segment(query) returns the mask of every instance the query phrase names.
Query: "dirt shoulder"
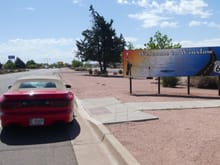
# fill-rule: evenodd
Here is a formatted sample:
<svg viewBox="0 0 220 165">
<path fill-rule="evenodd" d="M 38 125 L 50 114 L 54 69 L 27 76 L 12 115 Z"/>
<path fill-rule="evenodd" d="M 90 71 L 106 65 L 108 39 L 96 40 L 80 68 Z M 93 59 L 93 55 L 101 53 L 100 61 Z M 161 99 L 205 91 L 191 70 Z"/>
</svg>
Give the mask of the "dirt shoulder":
<svg viewBox="0 0 220 165">
<path fill-rule="evenodd" d="M 74 92 L 78 97 L 82 99 L 87 98 L 95 98 L 110 97 L 114 97 L 123 102 L 131 102 L 166 101 L 171 101 L 192 100 L 196 100 L 207 99 L 208 96 L 210 100 L 211 99 L 218 99 L 218 90 L 207 90 L 194 88 L 190 88 L 190 95 L 187 95 L 187 86 L 179 86 L 176 88 L 163 88 L 161 85 L 160 94 L 158 96 L 158 89 L 157 80 L 153 80 L 149 79 L 145 80 L 139 80 L 135 79 L 132 81 L 133 91 L 134 95 L 130 95 L 129 84 L 129 79 L 121 77 L 107 77 L 89 76 L 87 72 L 78 72 L 66 70 L 63 70 L 62 75 L 67 82 L 71 84 Z"/>
<path fill-rule="evenodd" d="M 144 122 L 130 122 L 121 124 L 107 125 L 107 126 L 115 136 L 136 158 L 141 164 L 153 164 L 157 165 L 168 164 L 193 164 L 205 164 L 219 164 L 220 160 L 220 116 L 219 108 L 210 108 L 206 109 L 202 108 L 200 109 L 170 110 L 160 111 L 146 111 L 149 113 L 159 117 L 159 120 L 156 120 Z M 129 94 L 129 80 L 121 77 L 98 77 L 88 76 L 87 73 L 76 72 L 67 70 L 63 70 L 61 75 L 65 80 L 66 82 L 72 84 L 73 91 L 79 99 L 90 98 L 115 97 L 122 102 L 145 102 L 154 101 L 158 102 L 171 101 L 185 101 L 209 99 L 219 99 L 217 90 L 204 90 L 193 88 L 192 87 L 190 96 L 187 95 L 187 88 L 184 86 L 179 86 L 176 88 L 165 88 L 161 87 L 161 95 L 157 96 L 157 80 L 133 80 L 133 93 L 138 94 L 135 96 Z"/>
</svg>

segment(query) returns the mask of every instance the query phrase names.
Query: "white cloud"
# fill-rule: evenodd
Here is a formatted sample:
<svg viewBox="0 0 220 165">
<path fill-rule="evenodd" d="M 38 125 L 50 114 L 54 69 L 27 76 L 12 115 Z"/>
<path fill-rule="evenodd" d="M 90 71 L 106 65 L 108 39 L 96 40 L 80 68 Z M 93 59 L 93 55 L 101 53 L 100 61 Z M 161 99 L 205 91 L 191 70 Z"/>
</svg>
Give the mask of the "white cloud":
<svg viewBox="0 0 220 165">
<path fill-rule="evenodd" d="M 131 43 L 136 42 L 138 41 L 138 38 L 134 37 L 125 37 L 125 41 L 129 42 L 133 42 Z"/>
<path fill-rule="evenodd" d="M 148 0 L 117 0 L 117 3 L 121 4 L 132 5 L 137 5 L 141 7 L 146 7 L 148 4 Z"/>
<path fill-rule="evenodd" d="M 72 0 L 72 3 L 76 5 L 82 6 L 82 0 Z"/>
<path fill-rule="evenodd" d="M 178 42 L 183 46 L 181 47 L 201 47 L 205 46 L 203 47 L 214 46 L 219 46 L 220 44 L 220 38 L 216 38 L 212 39 L 209 39 L 201 41 L 182 41 Z"/>
<path fill-rule="evenodd" d="M 31 7 L 27 7 L 25 8 L 24 9 L 24 10 L 31 11 L 35 11 L 35 8 Z"/>
<path fill-rule="evenodd" d="M 133 3 L 139 5 L 137 6 L 146 7 L 148 5 L 148 1 L 146 0 L 135 0 L 137 1 L 133 1 Z"/>
<path fill-rule="evenodd" d="M 207 26 L 207 27 L 220 29 L 220 24 L 218 24 L 214 22 L 200 21 L 191 21 L 189 24 L 190 27 L 197 26 Z"/>
<path fill-rule="evenodd" d="M 177 22 L 173 22 L 163 21 L 165 22 L 161 22 L 160 27 L 164 28 L 167 27 L 174 28 L 178 27 L 178 23 Z"/>
<path fill-rule="evenodd" d="M 117 3 L 122 4 L 129 4 L 129 1 L 127 0 L 117 0 Z"/>
<path fill-rule="evenodd" d="M 129 17 L 132 18 L 137 19 L 143 21 L 143 27 L 147 28 L 150 27 L 159 26 L 163 28 L 166 27 L 177 27 L 178 23 L 176 22 L 168 21 L 172 19 L 171 17 L 166 17 L 160 16 L 154 13 L 146 12 L 142 12 L 144 13 L 134 14 L 130 14 Z"/>
<path fill-rule="evenodd" d="M 143 0 L 118 0 L 116 1 L 120 4 L 132 4 L 141 7 L 140 12 L 138 13 L 129 14 L 129 17 L 135 19 L 143 21 L 143 27 L 147 27 L 145 28 L 157 26 L 164 27 L 177 27 L 178 23 L 178 21 L 174 19 L 177 16 L 183 16 L 187 15 L 200 18 L 202 19 L 207 18 L 212 15 L 211 11 L 206 8 L 208 8 L 208 4 L 203 0 L 166 0 L 163 2 L 159 2 L 155 0 L 151 1 Z"/>
<path fill-rule="evenodd" d="M 218 24 L 214 22 L 210 22 L 206 25 L 213 28 L 217 28 L 220 29 L 220 24 Z"/>
<path fill-rule="evenodd" d="M 0 43 L 0 58 L 1 62 L 5 62 L 7 60 L 7 56 L 12 54 L 20 58 L 25 61 L 32 59 L 37 61 L 35 62 L 45 62 L 45 59 L 50 59 L 50 62 L 55 62 L 59 61 L 70 62 L 74 57 L 74 55 L 72 54 L 75 42 L 75 40 L 70 38 L 52 39 L 54 38 L 48 38 L 44 39 L 15 39 L 2 43 Z"/>
<path fill-rule="evenodd" d="M 203 23 L 199 21 L 191 21 L 189 24 L 190 27 L 197 26 L 201 26 Z"/>
<path fill-rule="evenodd" d="M 81 3 L 81 0 L 73 0 L 72 2 L 75 4 Z"/>
<path fill-rule="evenodd" d="M 213 14 L 212 13 L 211 11 L 206 9 L 208 6 L 208 4 L 203 0 L 166 0 L 162 3 L 155 0 L 147 1 L 149 0 L 118 0 L 116 1 L 120 4 L 127 4 L 131 5 L 131 4 L 146 8 L 148 8 L 148 11 L 156 13 L 164 13 L 164 12 L 168 13 L 172 13 L 178 15 L 190 15 L 197 16 L 201 18 L 206 18 Z"/>
<path fill-rule="evenodd" d="M 180 11 L 179 9 L 180 14 L 184 14 L 182 15 L 188 14 L 198 16 L 202 18 L 207 18 L 211 15 L 212 15 L 211 11 L 204 9 L 209 6 L 208 5 L 207 3 L 206 3 L 202 0 L 191 0 L 193 1 L 186 0 L 182 0 L 180 4 Z"/>
<path fill-rule="evenodd" d="M 178 1 L 170 0 L 166 0 L 165 3 L 160 3 L 162 4 L 155 3 L 157 2 L 152 3 L 152 9 L 153 7 L 155 11 L 156 10 L 163 12 L 167 12 L 172 13 L 178 15 L 188 15 L 197 16 L 201 18 L 207 18 L 211 15 L 212 15 L 211 11 L 205 9 L 208 7 L 208 4 L 203 1 L 205 0 L 182 0 Z"/>
</svg>

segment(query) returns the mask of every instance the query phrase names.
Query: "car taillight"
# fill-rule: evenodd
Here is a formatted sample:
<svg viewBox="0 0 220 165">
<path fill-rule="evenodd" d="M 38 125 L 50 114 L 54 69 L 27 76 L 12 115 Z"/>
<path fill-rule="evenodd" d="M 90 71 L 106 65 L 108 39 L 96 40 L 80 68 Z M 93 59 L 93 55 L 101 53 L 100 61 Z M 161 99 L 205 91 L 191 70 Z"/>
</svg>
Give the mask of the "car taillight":
<svg viewBox="0 0 220 165">
<path fill-rule="evenodd" d="M 52 105 L 55 107 L 63 107 L 71 105 L 72 101 L 74 97 L 73 93 L 72 92 L 68 92 L 66 98 L 67 99 L 54 100 L 52 101 Z"/>
<path fill-rule="evenodd" d="M 55 100 L 51 101 L 51 106 L 56 107 L 65 107 L 70 105 L 71 101 L 69 100 Z"/>
<path fill-rule="evenodd" d="M 15 109 L 20 106 L 20 102 L 16 101 L 12 100 L 14 101 L 8 101 L 10 100 L 6 101 L 3 101 L 1 104 L 1 109 L 5 110 L 3 109 L 7 110 L 11 109 Z"/>
</svg>

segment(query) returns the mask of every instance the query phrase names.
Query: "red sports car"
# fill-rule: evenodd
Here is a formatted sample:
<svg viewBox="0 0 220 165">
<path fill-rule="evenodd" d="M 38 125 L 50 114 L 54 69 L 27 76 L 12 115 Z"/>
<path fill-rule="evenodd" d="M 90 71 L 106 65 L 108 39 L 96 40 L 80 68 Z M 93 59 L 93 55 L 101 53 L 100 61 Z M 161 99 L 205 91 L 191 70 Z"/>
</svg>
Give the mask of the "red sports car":
<svg viewBox="0 0 220 165">
<path fill-rule="evenodd" d="M 26 77 L 18 79 L 14 84 L 14 85 L 9 87 L 9 91 L 0 96 L 0 116 L 2 127 L 5 127 L 11 125 L 18 125 L 26 127 L 31 126 L 46 126 L 51 125 L 55 123 L 60 122 L 68 123 L 72 121 L 74 117 L 73 103 L 74 97 L 73 93 L 66 88 L 72 87 L 69 85 L 65 85 L 61 79 L 55 76 L 39 77 L 33 76 L 35 77 Z"/>
</svg>

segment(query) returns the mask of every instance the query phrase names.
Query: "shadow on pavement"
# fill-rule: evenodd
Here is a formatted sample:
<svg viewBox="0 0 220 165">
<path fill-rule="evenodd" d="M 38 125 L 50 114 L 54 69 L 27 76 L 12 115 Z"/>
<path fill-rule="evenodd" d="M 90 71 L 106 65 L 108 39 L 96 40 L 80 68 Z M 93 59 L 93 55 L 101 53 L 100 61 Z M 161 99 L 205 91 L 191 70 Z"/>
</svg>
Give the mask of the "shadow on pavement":
<svg viewBox="0 0 220 165">
<path fill-rule="evenodd" d="M 48 127 L 32 127 L 28 128 L 16 127 L 8 127 L 3 129 L 0 135 L 0 139 L 2 143 L 4 143 L 8 145 L 27 145 L 40 144 L 53 143 L 66 141 L 75 139 L 80 133 L 80 126 L 76 119 L 74 121 L 68 124 L 59 124 Z"/>
<path fill-rule="evenodd" d="M 148 97 L 146 96 L 155 97 L 167 97 L 182 98 L 187 98 L 202 99 L 219 99 L 220 97 L 218 96 L 214 97 L 216 96 L 206 96 L 190 95 L 180 95 L 164 94 L 141 94 L 133 93 L 130 95 L 140 97 Z"/>
</svg>

